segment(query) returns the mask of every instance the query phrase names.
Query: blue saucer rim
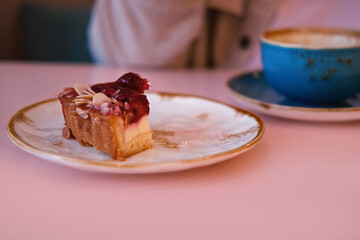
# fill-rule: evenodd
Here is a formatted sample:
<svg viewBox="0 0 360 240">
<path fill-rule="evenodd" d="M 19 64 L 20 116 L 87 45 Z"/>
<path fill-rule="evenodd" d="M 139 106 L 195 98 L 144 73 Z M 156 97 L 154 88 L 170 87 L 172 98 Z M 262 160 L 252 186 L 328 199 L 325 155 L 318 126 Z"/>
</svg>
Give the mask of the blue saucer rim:
<svg viewBox="0 0 360 240">
<path fill-rule="evenodd" d="M 252 70 L 254 71 L 249 71 L 230 77 L 226 84 L 228 90 L 231 94 L 240 99 L 249 103 L 255 104 L 265 109 L 274 108 L 280 109 L 283 110 L 291 110 L 311 112 L 355 112 L 360 111 L 360 107 L 352 107 L 330 108 L 323 108 L 303 107 L 299 107 L 281 104 L 279 104 L 267 102 L 253 98 L 247 96 L 242 94 L 235 90 L 231 87 L 231 83 L 235 81 L 240 81 L 237 79 L 239 79 L 244 76 L 250 75 L 254 77 L 254 75 L 259 74 L 260 74 L 264 71 L 261 70 Z M 282 94 L 278 93 L 279 95 L 283 96 Z"/>
</svg>

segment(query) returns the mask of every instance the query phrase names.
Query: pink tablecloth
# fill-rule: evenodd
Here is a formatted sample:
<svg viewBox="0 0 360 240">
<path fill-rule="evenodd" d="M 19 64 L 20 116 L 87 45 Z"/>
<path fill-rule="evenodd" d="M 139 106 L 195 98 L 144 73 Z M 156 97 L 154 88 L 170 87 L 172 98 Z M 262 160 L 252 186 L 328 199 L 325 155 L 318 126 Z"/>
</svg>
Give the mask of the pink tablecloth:
<svg viewBox="0 0 360 240">
<path fill-rule="evenodd" d="M 95 82 L 112 81 L 129 69 L 106 68 L 81 65 L 34 64 L 1 62 L 0 70 L 0 239 L 205 239 L 327 239 L 360 239 L 360 122 L 336 123 L 320 123 L 293 121 L 260 115 L 264 121 L 266 130 L 262 139 L 254 149 L 228 161 L 207 167 L 181 172 L 145 175 L 120 175 L 95 173 L 72 169 L 44 161 L 21 150 L 11 142 L 6 135 L 5 128 L 10 117 L 19 109 L 32 103 L 53 97 L 65 86 L 71 86 L 76 82 Z M 238 71 L 153 71 L 136 69 L 153 83 L 152 90 L 191 93 L 209 97 L 239 106 L 236 102 L 232 101 L 223 84 Z"/>
</svg>

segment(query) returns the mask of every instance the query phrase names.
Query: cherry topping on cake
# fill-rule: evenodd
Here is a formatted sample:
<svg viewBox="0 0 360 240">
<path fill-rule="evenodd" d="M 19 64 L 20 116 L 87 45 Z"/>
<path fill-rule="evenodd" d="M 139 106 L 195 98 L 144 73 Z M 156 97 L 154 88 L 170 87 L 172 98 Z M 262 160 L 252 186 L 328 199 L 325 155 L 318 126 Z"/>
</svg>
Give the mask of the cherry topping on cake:
<svg viewBox="0 0 360 240">
<path fill-rule="evenodd" d="M 141 93 L 145 92 L 144 91 L 144 90 L 148 90 L 150 85 L 147 79 L 141 78 L 138 74 L 130 72 L 129 72 L 120 77 L 116 82 L 121 86 L 129 88 L 137 91 Z"/>
<path fill-rule="evenodd" d="M 131 119 L 130 123 L 138 121 L 143 116 L 149 114 L 149 103 L 143 91 L 149 89 L 150 84 L 147 79 L 141 78 L 138 74 L 131 72 L 125 74 L 115 81 L 111 82 L 96 84 L 89 87 L 84 84 L 76 84 L 74 88 L 65 88 L 58 96 L 59 99 L 75 98 L 74 103 L 79 107 L 85 107 L 88 109 L 92 109 L 100 111 L 104 115 L 116 115 L 131 114 Z M 78 107 L 79 115 L 86 119 L 88 111 Z"/>
<path fill-rule="evenodd" d="M 125 88 L 133 90 L 138 93 L 144 93 L 144 90 L 148 90 L 150 85 L 149 84 L 148 80 L 144 78 L 141 78 L 138 74 L 131 72 L 129 72 L 120 77 L 119 79 L 114 82 L 103 83 L 97 84 L 91 86 L 91 89 L 96 92 L 100 92 L 107 89 L 116 90 L 123 88 Z"/>
</svg>

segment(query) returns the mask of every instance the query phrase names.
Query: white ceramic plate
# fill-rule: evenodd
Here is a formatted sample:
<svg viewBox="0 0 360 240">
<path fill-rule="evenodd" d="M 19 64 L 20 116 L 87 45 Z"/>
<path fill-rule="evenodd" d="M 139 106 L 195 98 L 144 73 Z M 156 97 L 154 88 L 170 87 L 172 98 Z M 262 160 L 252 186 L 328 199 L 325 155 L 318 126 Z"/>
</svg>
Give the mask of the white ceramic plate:
<svg viewBox="0 0 360 240">
<path fill-rule="evenodd" d="M 64 123 L 60 102 L 55 99 L 48 100 L 31 105 L 20 110 L 13 116 L 8 125 L 7 132 L 12 141 L 22 149 L 41 158 L 61 164 L 85 170 L 120 173 L 148 173 L 174 171 L 182 170 L 209 165 L 231 158 L 252 148 L 260 139 L 264 131 L 263 123 L 260 118 L 252 113 L 227 105 L 207 99 L 189 95 L 182 95 L 166 93 L 147 93 L 150 104 L 150 126 L 153 131 L 154 148 L 132 156 L 121 162 L 111 159 L 107 154 L 98 151 L 91 147 L 83 147 L 75 140 L 64 139 L 61 134 Z"/>
<path fill-rule="evenodd" d="M 258 112 L 274 116 L 291 119 L 313 121 L 343 121 L 360 120 L 360 93 L 356 96 L 347 99 L 342 102 L 334 104 L 318 105 L 306 104 L 299 102 L 291 101 L 270 87 L 263 75 L 262 72 L 254 72 L 235 77 L 229 80 L 227 84 L 228 89 L 236 101 L 242 104 L 243 106 Z"/>
</svg>

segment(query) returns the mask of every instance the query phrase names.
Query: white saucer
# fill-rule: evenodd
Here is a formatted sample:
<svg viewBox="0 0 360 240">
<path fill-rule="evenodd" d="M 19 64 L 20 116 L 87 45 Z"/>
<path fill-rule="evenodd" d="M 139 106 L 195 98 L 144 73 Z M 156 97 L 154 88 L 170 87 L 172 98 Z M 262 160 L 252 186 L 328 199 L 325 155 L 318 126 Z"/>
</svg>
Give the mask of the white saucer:
<svg viewBox="0 0 360 240">
<path fill-rule="evenodd" d="M 13 116 L 8 125 L 7 132 L 12 141 L 22 149 L 43 159 L 78 169 L 104 172 L 123 173 L 148 173 L 176 171 L 209 165 L 226 160 L 242 153 L 254 147 L 263 134 L 264 130 L 263 124 L 260 118 L 254 114 L 222 103 L 194 96 L 165 93 L 147 93 L 150 104 L 150 126 L 153 131 L 154 148 L 145 151 L 132 156 L 121 162 L 111 159 L 107 154 L 98 151 L 91 147 L 83 147 L 75 139 L 69 140 L 62 137 L 62 129 L 64 125 L 64 121 L 60 103 L 55 99 L 48 100 L 31 105 L 20 110 Z"/>
<path fill-rule="evenodd" d="M 355 96 L 337 104 L 317 105 L 306 104 L 289 100 L 285 97 L 271 88 L 261 72 L 254 72 L 247 74 L 238 76 L 231 79 L 227 82 L 227 86 L 235 100 L 243 105 L 243 106 L 258 112 L 270 115 L 289 119 L 315 121 L 343 121 L 360 120 L 360 93 Z"/>
</svg>

